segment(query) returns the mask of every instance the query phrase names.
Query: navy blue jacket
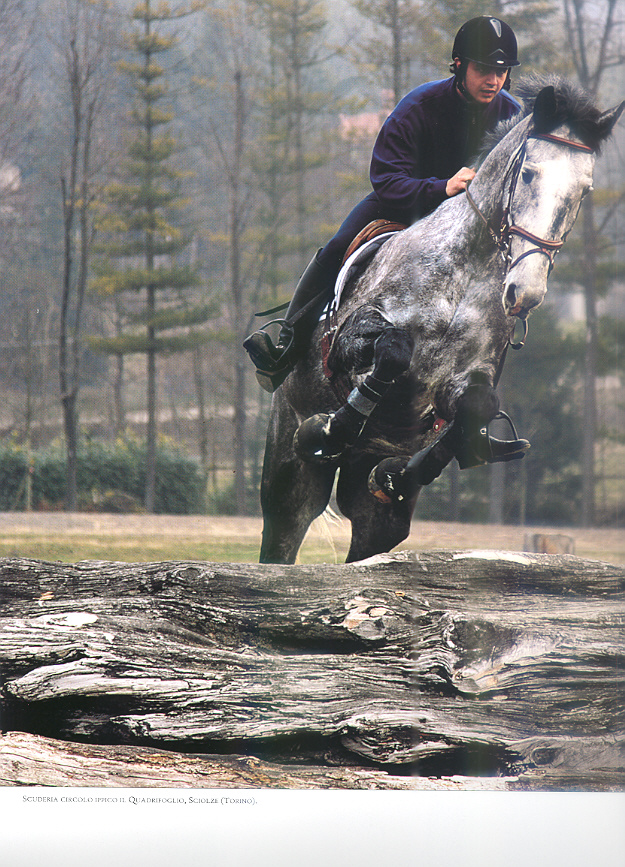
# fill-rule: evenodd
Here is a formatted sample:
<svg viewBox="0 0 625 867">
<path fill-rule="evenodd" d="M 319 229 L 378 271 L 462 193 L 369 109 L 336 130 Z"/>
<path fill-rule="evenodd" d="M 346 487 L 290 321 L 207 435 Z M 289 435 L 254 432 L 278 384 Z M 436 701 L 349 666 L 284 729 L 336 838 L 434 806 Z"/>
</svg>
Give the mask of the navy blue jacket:
<svg viewBox="0 0 625 867">
<path fill-rule="evenodd" d="M 413 221 L 435 209 L 447 197 L 445 191 L 447 180 L 464 166 L 469 166 L 476 155 L 484 133 L 492 129 L 500 121 L 515 115 L 520 111 L 520 104 L 503 88 L 490 104 L 483 106 L 468 102 L 457 92 L 454 77 L 420 85 L 402 99 L 383 125 L 373 151 L 370 174 L 371 183 L 382 207 L 393 213 L 400 211 L 410 215 Z"/>
</svg>

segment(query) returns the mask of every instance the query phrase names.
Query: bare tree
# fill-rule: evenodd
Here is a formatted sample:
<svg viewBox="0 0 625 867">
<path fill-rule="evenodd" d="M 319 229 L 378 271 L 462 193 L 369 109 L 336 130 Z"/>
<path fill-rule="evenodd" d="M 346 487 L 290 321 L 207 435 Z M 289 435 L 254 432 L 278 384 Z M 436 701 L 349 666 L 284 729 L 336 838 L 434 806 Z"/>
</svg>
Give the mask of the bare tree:
<svg viewBox="0 0 625 867">
<path fill-rule="evenodd" d="M 32 29 L 32 16 L 25 7 L 23 0 L 0 0 L 0 217 L 3 225 L 0 234 L 0 255 L 5 255 L 10 248 L 15 217 L 21 203 L 21 175 L 17 162 L 21 142 L 30 126 L 31 100 L 27 85 L 29 53 Z"/>
<path fill-rule="evenodd" d="M 581 85 L 594 96 L 598 94 L 606 76 L 625 63 L 625 29 L 620 0 L 602 0 L 590 3 L 585 0 L 562 0 L 562 4 L 566 33 L 566 57 L 572 65 Z M 582 523 L 585 527 L 593 524 L 595 515 L 595 452 L 597 417 L 596 391 L 598 332 L 597 301 L 599 282 L 600 229 L 594 196 L 590 194 L 585 201 L 582 213 L 582 231 L 584 254 L 581 262 L 580 279 L 584 291 L 586 322 L 586 338 L 584 388 L 584 432 L 582 510 Z"/>
<path fill-rule="evenodd" d="M 27 58 L 32 26 L 32 16 L 28 13 L 23 0 L 0 0 L 0 164 L 13 158 L 15 143 L 21 134 L 20 128 L 28 106 L 26 98 Z"/>
<path fill-rule="evenodd" d="M 247 484 L 247 359 L 242 343 L 249 330 L 251 319 L 249 294 L 245 290 L 250 278 L 249 267 L 255 255 L 246 253 L 246 235 L 254 206 L 254 195 L 250 188 L 249 147 L 251 116 L 255 101 L 254 89 L 257 76 L 257 52 L 254 48 L 256 37 L 249 19 L 249 12 L 245 0 L 232 0 L 222 6 L 208 8 L 205 20 L 205 39 L 197 63 L 202 69 L 201 83 L 205 92 L 212 92 L 213 98 L 197 120 L 202 133 L 198 145 L 216 176 L 208 176 L 209 196 L 215 186 L 222 191 L 221 201 L 215 203 L 218 211 L 212 211 L 212 218 L 223 225 L 222 241 L 227 248 L 227 255 L 224 259 L 226 280 L 228 289 L 225 301 L 225 315 L 232 338 L 232 372 L 234 491 L 237 514 L 244 514 L 247 510 L 246 496 Z"/>
<path fill-rule="evenodd" d="M 60 0 L 56 11 L 61 22 L 57 50 L 69 112 L 69 131 L 65 161 L 60 170 L 63 223 L 63 261 L 61 283 L 59 334 L 59 380 L 67 459 L 67 489 L 66 508 L 71 511 L 76 510 L 77 500 L 78 401 L 82 348 L 83 313 L 88 276 L 88 268 L 92 237 L 91 211 L 96 190 L 93 157 L 95 128 L 102 106 L 106 87 L 110 45 L 108 36 L 107 11 L 104 5 L 97 6 L 84 0 Z"/>
<path fill-rule="evenodd" d="M 362 41 L 357 50 L 359 60 L 370 68 L 374 68 L 380 79 L 379 83 L 392 89 L 394 102 L 397 103 L 409 88 L 411 67 L 419 53 L 416 46 L 420 46 L 422 52 L 426 41 L 420 37 L 432 16 L 430 6 L 425 12 L 422 4 L 413 0 L 354 0 L 354 5 L 358 12 L 374 25 L 374 34 Z"/>
</svg>

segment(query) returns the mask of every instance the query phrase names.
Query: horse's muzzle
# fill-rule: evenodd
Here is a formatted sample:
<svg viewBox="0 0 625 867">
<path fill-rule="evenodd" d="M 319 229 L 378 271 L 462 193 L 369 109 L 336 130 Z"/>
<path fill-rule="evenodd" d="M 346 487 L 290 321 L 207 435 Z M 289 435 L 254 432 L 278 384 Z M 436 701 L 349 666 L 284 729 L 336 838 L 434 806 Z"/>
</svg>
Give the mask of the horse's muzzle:
<svg viewBox="0 0 625 867">
<path fill-rule="evenodd" d="M 509 280 L 504 284 L 503 303 L 504 308 L 507 314 L 511 316 L 517 316 L 521 318 L 525 318 L 531 310 L 540 305 L 544 299 L 546 292 L 546 283 L 541 287 L 523 285 L 513 280 Z"/>
</svg>

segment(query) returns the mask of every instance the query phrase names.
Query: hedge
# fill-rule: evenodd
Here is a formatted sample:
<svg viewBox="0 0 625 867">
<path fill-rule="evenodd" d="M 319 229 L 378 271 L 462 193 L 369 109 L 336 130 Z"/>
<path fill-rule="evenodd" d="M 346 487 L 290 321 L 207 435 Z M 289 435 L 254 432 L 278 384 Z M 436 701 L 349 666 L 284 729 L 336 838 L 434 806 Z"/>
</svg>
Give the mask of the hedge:
<svg viewBox="0 0 625 867">
<path fill-rule="evenodd" d="M 84 441 L 80 446 L 77 461 L 77 479 L 78 497 L 81 508 L 105 511 L 108 503 L 113 510 L 120 511 L 119 504 L 127 504 L 124 510 L 139 511 L 144 497 L 146 457 L 145 444 L 129 438 L 120 438 L 111 443 L 91 440 Z M 54 443 L 49 448 L 31 454 L 30 461 L 24 448 L 10 442 L 0 445 L 0 512 L 24 508 L 26 501 L 26 477 L 30 467 L 32 482 L 32 504 L 35 509 L 63 508 L 66 496 L 66 458 L 63 443 Z M 203 483 L 199 465 L 175 446 L 163 440 L 157 450 L 155 512 L 163 514 L 190 514 L 203 512 Z"/>
</svg>

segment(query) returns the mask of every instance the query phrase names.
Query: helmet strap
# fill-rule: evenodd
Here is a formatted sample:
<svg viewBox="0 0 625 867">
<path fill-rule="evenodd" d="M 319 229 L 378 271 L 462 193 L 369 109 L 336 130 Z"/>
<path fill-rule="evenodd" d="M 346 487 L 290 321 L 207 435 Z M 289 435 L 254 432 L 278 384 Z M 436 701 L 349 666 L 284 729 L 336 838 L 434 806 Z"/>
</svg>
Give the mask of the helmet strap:
<svg viewBox="0 0 625 867">
<path fill-rule="evenodd" d="M 467 92 L 464 84 L 468 62 L 459 58 L 451 64 L 450 69 L 454 74 L 456 81 L 456 85 L 459 91 L 465 99 L 471 101 L 470 95 Z"/>
</svg>

